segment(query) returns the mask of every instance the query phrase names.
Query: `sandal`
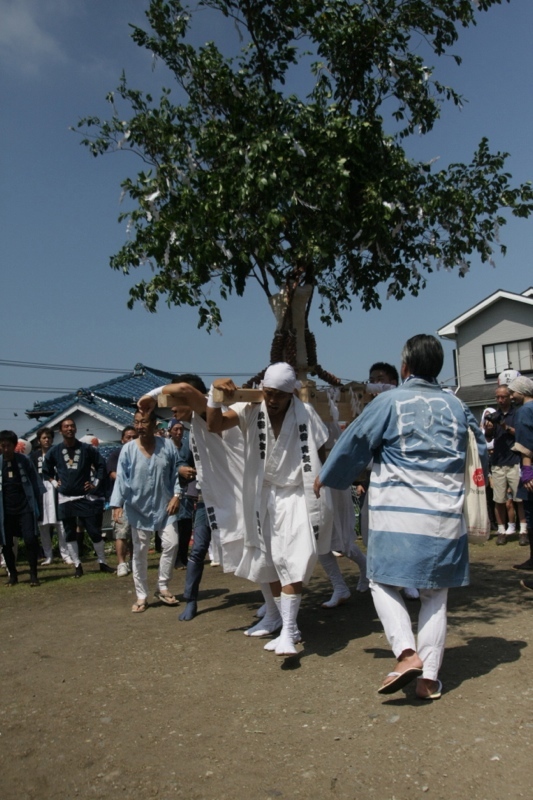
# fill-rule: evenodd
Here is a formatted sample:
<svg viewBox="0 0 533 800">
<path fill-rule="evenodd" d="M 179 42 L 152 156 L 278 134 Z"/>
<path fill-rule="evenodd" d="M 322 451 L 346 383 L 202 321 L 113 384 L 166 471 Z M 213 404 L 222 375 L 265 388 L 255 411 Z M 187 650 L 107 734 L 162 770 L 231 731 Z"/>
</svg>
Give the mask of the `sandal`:
<svg viewBox="0 0 533 800">
<path fill-rule="evenodd" d="M 155 598 L 161 602 L 169 606 L 174 606 L 179 605 L 179 601 L 174 595 L 170 594 L 165 594 L 157 590 L 154 594 Z"/>
<path fill-rule="evenodd" d="M 399 690 L 416 678 L 422 676 L 423 670 L 420 668 L 411 667 L 403 672 L 394 671 L 387 674 L 386 678 L 391 678 L 391 680 L 385 683 L 378 689 L 378 693 L 383 694 L 392 694 Z"/>
<path fill-rule="evenodd" d="M 131 611 L 134 613 L 141 613 L 147 610 L 147 605 L 145 601 L 136 601 L 132 606 Z"/>
<path fill-rule="evenodd" d="M 431 692 L 430 690 L 428 694 L 421 695 L 417 693 L 416 695 L 418 699 L 426 701 L 430 701 L 440 699 L 442 695 L 442 682 L 438 679 L 436 679 L 435 682 L 437 685 L 435 689 Z"/>
</svg>

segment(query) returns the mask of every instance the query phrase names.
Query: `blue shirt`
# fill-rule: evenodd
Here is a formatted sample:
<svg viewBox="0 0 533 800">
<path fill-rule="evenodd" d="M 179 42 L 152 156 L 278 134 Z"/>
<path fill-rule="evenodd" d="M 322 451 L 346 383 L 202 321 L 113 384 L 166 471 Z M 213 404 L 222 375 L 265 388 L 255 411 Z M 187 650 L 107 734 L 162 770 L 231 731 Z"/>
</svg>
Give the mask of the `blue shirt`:
<svg viewBox="0 0 533 800">
<path fill-rule="evenodd" d="M 174 495 L 179 495 L 180 490 L 177 470 L 178 466 L 178 450 L 170 440 L 156 437 L 154 453 L 149 458 L 141 452 L 136 440 L 130 441 L 123 446 L 118 460 L 116 480 L 110 502 L 111 507 L 123 507 L 131 527 L 143 530 L 160 531 L 169 523 L 176 522 L 176 514 L 168 516 L 167 505 Z"/>
</svg>

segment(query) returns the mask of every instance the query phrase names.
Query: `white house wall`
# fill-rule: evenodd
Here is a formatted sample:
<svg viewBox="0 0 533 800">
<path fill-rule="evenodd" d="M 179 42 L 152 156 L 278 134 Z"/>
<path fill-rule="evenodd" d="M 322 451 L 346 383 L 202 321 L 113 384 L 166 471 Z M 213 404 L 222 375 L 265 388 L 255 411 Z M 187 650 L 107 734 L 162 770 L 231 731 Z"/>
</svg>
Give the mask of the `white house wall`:
<svg viewBox="0 0 533 800">
<path fill-rule="evenodd" d="M 103 443 L 120 442 L 122 427 L 118 428 L 88 414 L 78 409 L 70 409 L 68 413 L 64 413 L 48 421 L 42 420 L 42 426 L 50 426 L 56 431 L 54 441 L 55 445 L 62 440 L 58 430 L 60 422 L 64 419 L 73 419 L 77 428 L 77 438 L 80 439 L 87 434 L 98 438 Z M 30 442 L 35 438 L 36 434 L 27 438 Z"/>
<path fill-rule="evenodd" d="M 77 439 L 85 435 L 91 435 L 96 437 L 102 442 L 116 441 L 120 441 L 120 433 L 117 428 L 80 411 L 72 413 L 77 429 Z"/>
<path fill-rule="evenodd" d="M 533 337 L 533 308 L 503 298 L 460 326 L 457 333 L 456 345 L 458 370 L 458 381 L 461 386 L 469 386 L 481 384 L 486 382 L 484 370 L 483 355 L 483 346 L 491 344 L 500 343 L 524 339 Z"/>
</svg>

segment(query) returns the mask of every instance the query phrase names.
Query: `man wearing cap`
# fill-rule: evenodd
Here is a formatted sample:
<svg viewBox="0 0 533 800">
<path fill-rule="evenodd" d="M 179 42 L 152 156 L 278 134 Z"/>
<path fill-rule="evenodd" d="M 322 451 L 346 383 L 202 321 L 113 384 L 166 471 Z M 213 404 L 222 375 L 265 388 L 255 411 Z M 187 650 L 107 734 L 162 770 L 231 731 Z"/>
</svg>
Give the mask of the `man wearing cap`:
<svg viewBox="0 0 533 800">
<path fill-rule="evenodd" d="M 180 506 L 178 512 L 178 533 L 179 543 L 176 563 L 176 567 L 183 569 L 187 567 L 190 543 L 192 536 L 192 528 L 194 513 L 194 502 L 186 494 L 187 483 L 181 475 L 179 467 L 180 481 Z M 183 459 L 184 455 L 189 453 L 190 423 L 174 417 L 168 423 L 168 436 L 178 451 L 180 459 Z"/>
<path fill-rule="evenodd" d="M 491 462 L 491 471 L 496 520 L 498 525 L 497 545 L 506 545 L 508 537 L 516 533 L 515 523 L 508 523 L 506 528 L 505 523 L 507 516 L 506 506 L 508 490 L 510 490 L 517 508 L 518 517 L 520 524 L 519 545 L 525 546 L 529 544 L 523 504 L 518 494 L 519 474 L 519 455 L 514 451 L 515 437 L 515 418 L 516 410 L 513 406 L 509 386 L 505 385 L 499 385 L 495 393 L 498 409 L 494 415 L 485 418 L 484 430 L 488 442 L 494 441 Z"/>
<path fill-rule="evenodd" d="M 130 571 L 128 560 L 131 564 L 133 546 L 132 543 L 132 533 L 130 525 L 124 513 L 119 521 L 113 521 L 112 526 L 113 537 L 115 542 L 115 550 L 117 557 L 117 577 L 124 577 L 128 575 Z M 112 493 L 116 477 L 119 456 L 123 446 L 137 437 L 137 431 L 133 425 L 128 425 L 123 430 L 121 436 L 121 446 L 113 450 L 108 457 L 106 461 L 106 468 L 110 484 L 108 488 L 109 497 Z"/>
<path fill-rule="evenodd" d="M 524 563 L 515 565 L 514 569 L 533 571 L 533 467 L 532 463 L 533 455 L 533 380 L 521 375 L 510 383 L 509 388 L 516 406 L 518 406 L 515 418 L 515 441 L 514 450 L 519 453 L 521 460 L 519 494 L 522 500 L 527 524 L 530 556 Z M 533 580 L 528 579 L 521 582 L 524 587 L 533 590 Z"/>
<path fill-rule="evenodd" d="M 273 600 L 266 595 L 267 611 L 259 626 L 266 633 L 276 631 L 281 626 L 280 636 L 265 648 L 281 656 L 296 654 L 295 644 L 300 638 L 296 620 L 301 600 L 302 586 L 310 579 L 319 553 L 328 553 L 330 549 L 332 518 L 331 497 L 316 498 L 313 491 L 313 479 L 324 459 L 323 448 L 328 438 L 328 431 L 312 407 L 300 401 L 294 393 L 299 386 L 294 370 L 289 364 L 283 362 L 272 365 L 266 370 L 262 384 L 264 399 L 260 404 L 239 404 L 223 412 L 221 405 L 213 400 L 213 388 L 219 388 L 231 394 L 237 388 L 230 378 L 214 380 L 208 400 L 207 423 L 209 430 L 217 433 L 239 426 L 244 436 L 244 477 L 243 506 L 245 522 L 245 537 L 243 558 L 235 573 L 261 585 L 270 584 Z"/>
</svg>

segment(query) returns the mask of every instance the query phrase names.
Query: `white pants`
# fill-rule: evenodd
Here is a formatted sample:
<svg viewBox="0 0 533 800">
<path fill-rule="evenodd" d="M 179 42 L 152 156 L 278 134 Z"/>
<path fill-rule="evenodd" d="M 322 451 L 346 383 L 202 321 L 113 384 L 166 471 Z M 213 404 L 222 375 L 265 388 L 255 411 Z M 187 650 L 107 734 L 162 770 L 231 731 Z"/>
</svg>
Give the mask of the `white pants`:
<svg viewBox="0 0 533 800">
<path fill-rule="evenodd" d="M 58 522 L 51 524 L 47 524 L 39 523 L 40 536 L 45 558 L 53 558 L 53 552 L 51 538 L 51 532 L 52 528 L 55 528 L 58 539 L 58 544 L 61 558 L 64 560 L 68 558 L 69 554 L 66 542 L 63 523 L 58 521 Z"/>
<path fill-rule="evenodd" d="M 138 601 L 145 601 L 148 595 L 148 551 L 153 531 L 138 529 L 132 526 L 133 557 L 132 562 L 132 571 L 135 589 Z M 159 566 L 158 587 L 159 591 L 167 591 L 170 580 L 172 576 L 178 547 L 178 529 L 177 522 L 167 524 L 163 530 L 159 532 L 161 540 L 162 548 Z"/>
<path fill-rule="evenodd" d="M 409 649 L 417 652 L 423 663 L 423 677 L 433 681 L 437 679 L 444 652 L 447 621 L 447 597 L 448 589 L 419 589 L 421 606 L 419 614 L 417 644 L 413 634 L 410 618 L 399 588 L 378 583 L 371 580 L 370 587 L 375 607 L 394 655 L 398 658 L 403 651 Z"/>
</svg>

